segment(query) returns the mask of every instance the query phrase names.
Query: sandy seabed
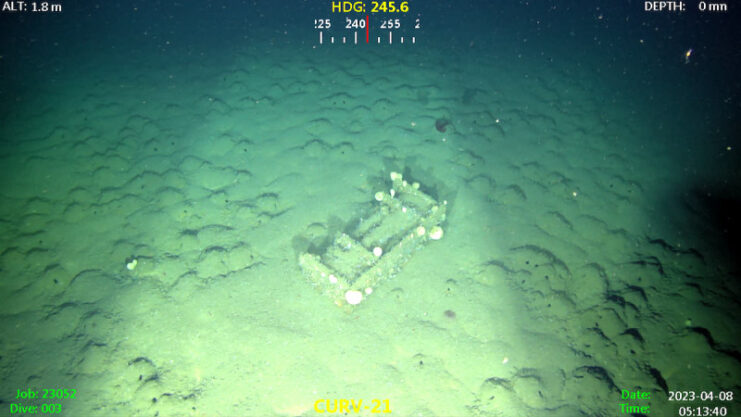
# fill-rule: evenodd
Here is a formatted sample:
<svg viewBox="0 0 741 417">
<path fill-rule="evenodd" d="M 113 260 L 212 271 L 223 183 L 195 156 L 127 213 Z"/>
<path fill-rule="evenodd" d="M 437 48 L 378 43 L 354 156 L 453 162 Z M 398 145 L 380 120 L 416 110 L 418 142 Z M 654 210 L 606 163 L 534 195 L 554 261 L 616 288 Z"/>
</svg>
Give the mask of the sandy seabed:
<svg viewBox="0 0 741 417">
<path fill-rule="evenodd" d="M 551 416 L 608 415 L 617 413 L 621 389 L 651 391 L 652 415 L 673 415 L 676 406 L 665 401 L 670 387 L 732 387 L 739 382 L 738 329 L 729 320 L 733 295 L 724 282 L 727 273 L 709 254 L 705 243 L 684 234 L 656 200 L 678 180 L 670 156 L 651 146 L 634 146 L 644 135 L 629 109 L 600 101 L 601 86 L 586 70 L 534 72 L 528 61 L 445 55 L 397 55 L 392 67 L 381 53 L 351 55 L 326 66 L 328 51 L 263 55 L 246 48 L 227 65 L 178 61 L 102 71 L 82 68 L 85 77 L 60 75 L 15 109 L 3 131 L 2 248 L 0 254 L 2 334 L 0 368 L 5 404 L 17 388 L 75 388 L 78 397 L 63 402 L 66 416 L 155 416 L 317 415 L 316 400 L 355 399 L 366 405 L 385 400 L 397 416 Z M 350 314 L 315 292 L 298 267 L 297 254 L 347 225 L 374 201 L 374 192 L 388 188 L 390 171 L 398 171 L 450 205 L 443 239 L 420 250 L 398 275 L 379 286 Z M 449 120 L 444 133 L 435 128 L 437 119 Z M 131 272 L 124 266 L 133 256 L 139 263 Z"/>
</svg>

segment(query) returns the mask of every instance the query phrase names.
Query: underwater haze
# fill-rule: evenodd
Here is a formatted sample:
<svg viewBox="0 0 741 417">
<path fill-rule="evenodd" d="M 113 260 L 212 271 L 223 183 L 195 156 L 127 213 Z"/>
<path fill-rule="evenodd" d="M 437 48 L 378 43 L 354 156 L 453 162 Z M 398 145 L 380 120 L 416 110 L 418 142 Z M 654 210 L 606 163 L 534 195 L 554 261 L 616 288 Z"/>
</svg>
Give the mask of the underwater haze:
<svg viewBox="0 0 741 417">
<path fill-rule="evenodd" d="M 734 2 L 546 1 L 432 1 L 337 3 L 327 0 L 243 1 L 53 1 L 44 4 L 0 1 L 0 415 L 125 416 L 315 416 L 342 415 L 521 417 L 741 415 L 741 261 L 741 44 L 739 4 Z"/>
</svg>

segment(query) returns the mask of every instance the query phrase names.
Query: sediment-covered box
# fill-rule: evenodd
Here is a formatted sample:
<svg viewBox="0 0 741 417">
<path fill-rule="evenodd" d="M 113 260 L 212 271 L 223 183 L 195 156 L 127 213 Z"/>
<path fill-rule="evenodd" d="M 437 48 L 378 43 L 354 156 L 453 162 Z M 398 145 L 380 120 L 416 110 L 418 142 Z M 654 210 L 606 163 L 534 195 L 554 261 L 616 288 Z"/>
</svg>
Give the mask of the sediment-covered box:
<svg viewBox="0 0 741 417">
<path fill-rule="evenodd" d="M 310 282 L 338 306 L 357 305 L 370 295 L 379 283 L 396 275 L 415 252 L 430 241 L 442 239 L 447 205 L 447 201 L 439 202 L 420 190 L 420 184 L 406 182 L 400 173 L 392 172 L 390 176 L 392 187 L 387 191 L 380 191 L 375 194 L 371 214 L 360 219 L 350 231 L 338 232 L 323 254 L 303 253 L 299 255 L 299 265 Z"/>
</svg>

